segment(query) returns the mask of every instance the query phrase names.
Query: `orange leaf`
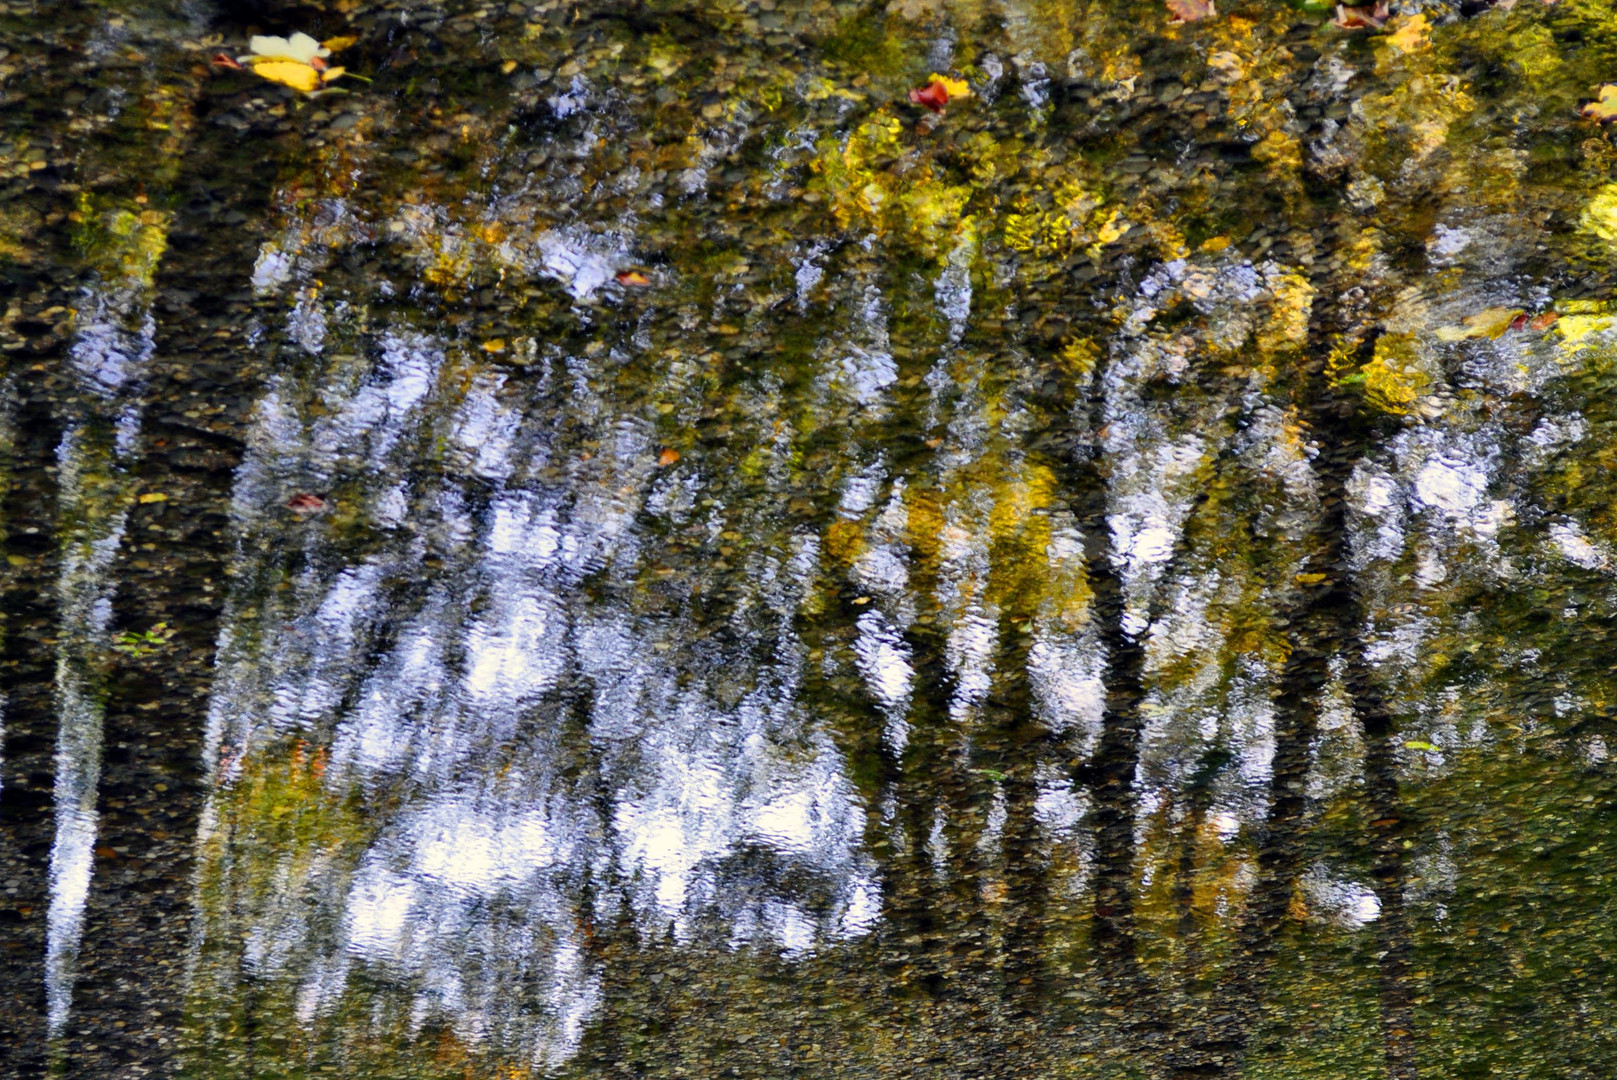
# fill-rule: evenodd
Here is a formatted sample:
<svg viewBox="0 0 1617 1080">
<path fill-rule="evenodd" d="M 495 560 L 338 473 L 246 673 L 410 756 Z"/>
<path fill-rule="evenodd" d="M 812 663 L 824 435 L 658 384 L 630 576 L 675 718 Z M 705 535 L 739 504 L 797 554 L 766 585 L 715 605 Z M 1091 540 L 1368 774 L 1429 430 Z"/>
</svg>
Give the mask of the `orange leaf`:
<svg viewBox="0 0 1617 1080">
<path fill-rule="evenodd" d="M 672 448 L 663 448 L 659 454 L 657 461 L 658 467 L 665 467 L 670 466 L 676 463 L 680 460 L 681 456 L 679 452 Z"/>
<path fill-rule="evenodd" d="M 644 287 L 652 284 L 651 279 L 643 272 L 636 270 L 629 270 L 616 273 L 616 280 L 624 286 L 637 287 Z"/>
</svg>

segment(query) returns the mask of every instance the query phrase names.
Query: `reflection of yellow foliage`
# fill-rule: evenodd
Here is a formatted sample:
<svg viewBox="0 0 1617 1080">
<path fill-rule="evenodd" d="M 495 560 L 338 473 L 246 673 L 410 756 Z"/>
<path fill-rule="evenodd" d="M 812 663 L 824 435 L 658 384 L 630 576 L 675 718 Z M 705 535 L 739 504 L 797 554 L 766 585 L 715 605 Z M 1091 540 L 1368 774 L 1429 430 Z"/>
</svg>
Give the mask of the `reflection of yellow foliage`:
<svg viewBox="0 0 1617 1080">
<path fill-rule="evenodd" d="M 863 525 L 859 521 L 839 518 L 827 528 L 825 539 L 825 549 L 828 556 L 834 561 L 845 564 L 851 564 L 864 549 Z"/>
<path fill-rule="evenodd" d="M 1301 167 L 1301 147 L 1297 138 L 1279 129 L 1273 129 L 1252 149 L 1252 157 L 1270 166 L 1271 170 L 1289 175 L 1295 174 Z"/>
<path fill-rule="evenodd" d="M 1424 159 L 1445 142 L 1450 125 L 1473 110 L 1474 102 L 1457 77 L 1416 75 L 1394 90 L 1381 94 L 1368 94 L 1360 99 L 1359 111 L 1369 128 L 1386 136 L 1400 134 L 1407 140 L 1410 152 L 1416 160 Z"/>
<path fill-rule="evenodd" d="M 1605 330 L 1613 325 L 1614 317 L 1610 315 L 1570 315 L 1561 317 L 1554 326 L 1566 344 L 1581 344 L 1588 335 Z"/>
<path fill-rule="evenodd" d="M 1045 256 L 1060 255 L 1078 245 L 1097 253 L 1101 244 L 1111 242 L 1128 229 L 1128 222 L 1119 227 L 1120 209 L 1104 207 L 1102 198 L 1074 177 L 1066 177 L 1052 188 L 1036 187 L 1015 200 L 1013 208 L 999 218 L 1004 243 L 1014 250 Z"/>
<path fill-rule="evenodd" d="M 1564 67 L 1559 48 L 1548 26 L 1538 24 L 1521 27 L 1513 34 L 1508 56 L 1509 62 L 1520 69 L 1536 93 L 1543 93 L 1550 89 L 1553 82 L 1558 80 Z"/>
<path fill-rule="evenodd" d="M 1612 244 L 1617 244 L 1617 182 L 1604 185 L 1585 208 L 1580 218 L 1580 228 Z"/>
<path fill-rule="evenodd" d="M 963 215 L 972 189 L 944 183 L 926 163 L 905 169 L 897 163 L 903 151 L 903 125 L 898 118 L 884 112 L 873 115 L 841 141 L 831 137 L 822 140 L 812 166 L 816 175 L 813 186 L 827 197 L 832 214 L 843 228 L 866 227 L 880 234 L 904 238 L 933 254 L 942 239 L 964 224 Z"/>
<path fill-rule="evenodd" d="M 1092 371 L 1099 356 L 1099 348 L 1093 340 L 1088 338 L 1073 338 L 1063 342 L 1061 349 L 1058 355 L 1064 369 L 1075 377 L 1085 377 Z"/>
<path fill-rule="evenodd" d="M 1290 347 L 1298 347 L 1306 341 L 1309 321 L 1315 289 L 1302 274 L 1291 272 L 1283 275 L 1272 285 L 1274 300 L 1267 322 L 1258 332 L 1258 346 L 1265 354 L 1272 354 Z"/>
<path fill-rule="evenodd" d="M 79 244 L 90 256 L 93 264 L 103 276 L 119 278 L 128 283 L 149 286 L 167 244 L 167 232 L 171 216 L 168 212 L 149 209 L 136 210 L 121 206 L 105 207 L 89 194 L 80 193 L 76 215 L 76 233 Z"/>
<path fill-rule="evenodd" d="M 1242 77 L 1245 71 L 1246 65 L 1238 54 L 1228 50 L 1221 50 L 1211 53 L 1208 59 L 1209 71 L 1225 82 L 1232 82 Z"/>
<path fill-rule="evenodd" d="M 905 490 L 905 504 L 907 515 L 907 540 L 921 563 L 934 563 L 937 557 L 940 536 L 944 525 L 944 518 L 935 496 L 918 486 L 911 486 Z"/>
<path fill-rule="evenodd" d="M 1377 340 L 1372 361 L 1363 368 L 1366 398 L 1371 405 L 1383 411 L 1398 415 L 1406 414 L 1431 384 L 1421 361 L 1415 336 L 1411 334 L 1385 334 Z"/>
</svg>

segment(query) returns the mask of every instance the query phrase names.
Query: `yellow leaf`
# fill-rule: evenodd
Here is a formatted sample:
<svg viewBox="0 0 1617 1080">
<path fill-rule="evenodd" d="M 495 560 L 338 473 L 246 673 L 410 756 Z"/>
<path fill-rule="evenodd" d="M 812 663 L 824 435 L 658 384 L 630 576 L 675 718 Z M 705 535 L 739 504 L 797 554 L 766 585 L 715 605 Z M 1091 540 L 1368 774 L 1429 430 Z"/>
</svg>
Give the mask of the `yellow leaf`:
<svg viewBox="0 0 1617 1080">
<path fill-rule="evenodd" d="M 1127 232 L 1132 225 L 1122 217 L 1121 209 L 1114 209 L 1106 220 L 1099 227 L 1096 233 L 1098 240 L 1102 243 L 1110 243 L 1119 238 Z"/>
<path fill-rule="evenodd" d="M 500 70 L 503 74 L 510 75 L 518 66 L 516 60 L 508 60 L 502 63 Z"/>
<path fill-rule="evenodd" d="M 1436 335 L 1439 339 L 1447 342 L 1484 337 L 1496 339 L 1502 335 L 1516 318 L 1524 313 L 1522 309 L 1508 308 L 1489 308 L 1469 316 L 1458 326 L 1448 326 L 1437 328 Z"/>
<path fill-rule="evenodd" d="M 142 504 L 147 504 L 167 501 L 168 497 L 167 494 L 158 492 L 152 492 L 139 495 L 138 502 Z"/>
<path fill-rule="evenodd" d="M 268 80 L 307 93 L 313 92 L 323 84 L 320 72 L 307 64 L 281 60 L 272 60 L 251 65 L 255 73 Z"/>
<path fill-rule="evenodd" d="M 499 353 L 504 351 L 506 347 L 506 343 L 504 339 L 500 338 L 486 340 L 482 345 L 482 349 L 487 352 L 492 353 Z"/>
<path fill-rule="evenodd" d="M 321 42 L 323 48 L 333 52 L 348 48 L 357 42 L 357 36 L 351 35 L 344 35 L 331 38 Z"/>
<path fill-rule="evenodd" d="M 933 73 L 930 77 L 931 82 L 942 85 L 951 100 L 957 98 L 965 97 L 970 95 L 970 85 L 965 81 L 937 73 Z"/>
<path fill-rule="evenodd" d="M 1608 84 L 1600 86 L 1598 100 L 1584 105 L 1580 111 L 1584 117 L 1604 123 L 1617 119 L 1617 85 Z"/>
<path fill-rule="evenodd" d="M 1415 14 L 1403 20 L 1396 30 L 1387 36 L 1386 40 L 1403 52 L 1411 53 L 1428 45 L 1428 23 L 1425 14 Z"/>
</svg>

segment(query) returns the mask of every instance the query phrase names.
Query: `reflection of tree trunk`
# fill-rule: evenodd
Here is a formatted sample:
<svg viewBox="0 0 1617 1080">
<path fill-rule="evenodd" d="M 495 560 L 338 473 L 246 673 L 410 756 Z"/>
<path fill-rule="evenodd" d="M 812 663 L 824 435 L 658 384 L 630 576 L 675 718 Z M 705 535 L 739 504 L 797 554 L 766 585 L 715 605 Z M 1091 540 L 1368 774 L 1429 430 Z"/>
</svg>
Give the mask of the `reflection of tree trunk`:
<svg viewBox="0 0 1617 1080">
<path fill-rule="evenodd" d="M 1134 875 L 1136 855 L 1135 826 L 1138 798 L 1135 782 L 1139 759 L 1144 689 L 1145 633 L 1129 634 L 1124 625 L 1127 603 L 1120 571 L 1112 556 L 1109 524 L 1107 470 L 1097 440 L 1105 422 L 1106 361 L 1103 356 L 1091 376 L 1087 431 L 1080 436 L 1087 444 L 1072 463 L 1072 511 L 1084 538 L 1085 573 L 1091 592 L 1091 624 L 1104 659 L 1101 677 L 1105 693 L 1100 738 L 1088 760 L 1069 764 L 1069 777 L 1090 790 L 1088 817 L 1094 844 L 1090 946 L 1094 960 L 1094 987 L 1107 1014 L 1122 1018 L 1122 1039 L 1137 1042 L 1140 1029 L 1152 1027 L 1156 1011 L 1137 964 Z"/>
<path fill-rule="evenodd" d="M 272 173 L 264 168 L 264 132 L 240 134 L 212 124 L 204 107 L 177 188 L 180 204 L 155 286 L 156 351 L 143 386 L 143 455 L 134 468 L 140 491 L 165 497 L 133 506 L 115 570 L 114 631 L 142 631 L 163 620 L 178 631 L 170 644 L 146 656 L 123 660 L 113 671 L 105 716 L 100 825 L 73 1006 L 64 1047 L 69 1075 L 90 1077 L 165 1071 L 177 1048 L 188 937 L 194 837 L 203 800 L 203 735 L 219 616 L 225 596 L 231 493 L 252 400 L 241 344 L 253 307 L 244 290 L 257 253 L 257 235 L 228 221 L 234 211 L 257 221 Z"/>
<path fill-rule="evenodd" d="M 1138 799 L 1134 781 L 1138 765 L 1145 642 L 1122 629 L 1125 601 L 1121 581 L 1108 552 L 1110 535 L 1102 517 L 1084 522 L 1090 546 L 1100 549 L 1089 554 L 1090 582 L 1094 597 L 1094 613 L 1106 658 L 1103 673 L 1105 699 L 1102 736 L 1082 775 L 1093 795 L 1090 816 L 1094 832 L 1095 851 L 1093 943 L 1102 972 L 1126 993 L 1135 979 L 1135 925 L 1133 883 L 1135 819 Z"/>
<path fill-rule="evenodd" d="M 1032 1014 L 1039 1010 L 1038 991 L 1043 982 L 1043 943 L 1047 906 L 1049 857 L 1034 810 L 1038 789 L 1033 769 L 1037 756 L 1035 748 L 1045 737 L 1034 716 L 1028 679 L 1028 649 L 1033 635 L 1017 632 L 1004 618 L 993 687 L 985 709 L 990 722 L 980 741 L 980 753 L 993 767 L 1005 774 L 1001 786 L 1005 812 L 1001 846 L 1005 890 L 1003 934 L 1004 974 L 1009 996 Z"/>
<path fill-rule="evenodd" d="M 1182 949 L 1181 966 L 1188 982 L 1195 977 L 1201 965 L 1201 929 L 1195 913 L 1195 893 L 1197 862 L 1201 836 L 1212 802 L 1212 775 L 1207 775 L 1192 782 L 1185 798 L 1185 812 L 1179 839 L 1179 854 L 1175 885 L 1176 932 Z M 1204 765 L 1203 773 L 1211 773 L 1217 768 Z"/>
<path fill-rule="evenodd" d="M 1413 988 L 1411 978 L 1412 943 L 1403 893 L 1407 878 L 1395 756 L 1396 728 L 1382 692 L 1372 678 L 1362 639 L 1356 642 L 1349 661 L 1346 683 L 1366 739 L 1365 796 L 1371 824 L 1374 888 L 1380 907 L 1377 921 L 1378 991 L 1387 1080 L 1415 1080 L 1417 1074 L 1414 1034 Z"/>
<path fill-rule="evenodd" d="M 935 877 L 930 847 L 936 815 L 951 813 L 951 789 L 959 783 L 948 710 L 955 686 L 946 664 L 942 638 L 946 629 L 936 625 L 908 633 L 915 672 L 914 700 L 909 711 L 911 735 L 890 789 L 895 805 L 894 828 L 903 830 L 903 848 L 892 851 L 887 904 L 893 931 L 903 939 L 919 939 L 897 950 L 897 955 L 906 956 L 913 977 L 931 993 L 941 992 L 946 962 L 939 954 L 961 931 L 959 904 L 967 887 L 958 873 L 950 872 L 946 892 Z"/>
<path fill-rule="evenodd" d="M 51 585 L 58 576 L 54 515 L 56 480 L 55 457 L 61 429 L 48 403 L 45 385 L 51 378 L 42 372 L 10 383 L 21 403 L 14 416 L 15 441 L 10 454 L 8 486 L 0 510 L 5 529 L 5 555 L 11 560 L 0 583 L 0 717 L 4 721 L 0 779 L 0 861 L 9 884 L 0 897 L 0 971 L 0 1059 L 8 1076 L 30 1077 L 43 1071 L 45 1041 L 44 967 L 49 857 L 54 827 L 52 813 L 55 718 L 53 685 L 56 597 Z M 28 353 L 56 372 L 62 359 L 54 337 L 27 343 Z"/>
<path fill-rule="evenodd" d="M 1359 631 L 1348 545 L 1348 484 L 1354 469 L 1370 448 L 1376 429 L 1357 401 L 1335 386 L 1326 362 L 1336 335 L 1350 329 L 1336 324 L 1339 312 L 1333 300 L 1317 297 L 1310 324 L 1307 376 L 1300 417 L 1320 452 L 1314 463 L 1321 511 L 1281 622 L 1289 646 L 1274 698 L 1275 734 L 1268 812 L 1257 857 L 1257 880 L 1249 895 L 1237 934 L 1231 971 L 1211 1017 L 1169 1057 L 1169 1074 L 1177 1078 L 1228 1076 L 1238 1070 L 1261 1011 L 1261 995 L 1304 861 L 1311 818 L 1306 792 L 1322 698 L 1330 677 L 1331 658 Z M 1358 346 L 1368 352 L 1373 335 Z"/>
<path fill-rule="evenodd" d="M 53 688 L 58 617 L 57 456 L 63 420 L 54 404 L 70 396 L 70 377 L 65 361 L 79 276 L 64 215 L 74 208 L 76 196 L 63 182 L 76 179 L 69 166 L 75 151 L 63 89 L 82 85 L 86 67 L 96 63 L 71 44 L 88 36 L 101 14 L 65 0 L 36 12 L 13 11 L 6 22 L 12 62 L 22 68 L 10 78 L 0 132 L 7 146 L 47 147 L 42 166 L 0 183 L 0 215 L 10 236 L 0 275 L 0 407 L 13 410 L 0 424 L 13 441 L 0 451 L 0 527 L 5 559 L 0 562 L 0 871 L 8 885 L 0 894 L 0 1073 L 24 1079 L 42 1074 L 45 1061 L 46 1016 L 44 978 L 49 854 L 54 831 L 53 798 L 56 716 Z"/>
</svg>

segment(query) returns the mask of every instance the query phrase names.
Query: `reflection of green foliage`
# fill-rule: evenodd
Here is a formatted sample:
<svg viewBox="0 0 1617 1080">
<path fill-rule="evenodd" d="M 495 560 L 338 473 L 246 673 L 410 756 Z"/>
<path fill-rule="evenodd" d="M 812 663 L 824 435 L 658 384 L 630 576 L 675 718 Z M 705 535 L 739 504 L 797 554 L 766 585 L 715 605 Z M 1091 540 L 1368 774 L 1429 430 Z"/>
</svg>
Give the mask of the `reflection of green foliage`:
<svg viewBox="0 0 1617 1080">
<path fill-rule="evenodd" d="M 118 636 L 111 648 L 137 658 L 147 656 L 163 649 L 174 635 L 175 630 L 165 622 L 157 622 L 150 629 L 143 631 L 126 631 Z"/>
<path fill-rule="evenodd" d="M 864 73 L 885 80 L 902 77 L 918 78 L 924 74 L 918 55 L 906 34 L 889 31 L 886 21 L 873 6 L 865 11 L 847 18 L 820 45 L 822 55 L 830 62 L 841 65 L 850 75 Z"/>
<path fill-rule="evenodd" d="M 107 203 L 83 192 L 76 213 L 75 241 L 77 246 L 90 263 L 106 277 L 148 286 L 167 245 L 167 227 L 169 216 L 166 212 Z"/>
</svg>

